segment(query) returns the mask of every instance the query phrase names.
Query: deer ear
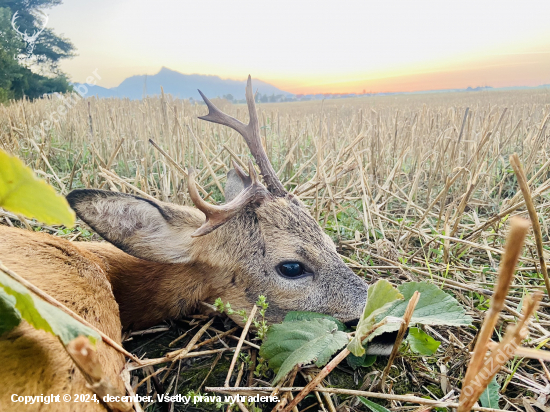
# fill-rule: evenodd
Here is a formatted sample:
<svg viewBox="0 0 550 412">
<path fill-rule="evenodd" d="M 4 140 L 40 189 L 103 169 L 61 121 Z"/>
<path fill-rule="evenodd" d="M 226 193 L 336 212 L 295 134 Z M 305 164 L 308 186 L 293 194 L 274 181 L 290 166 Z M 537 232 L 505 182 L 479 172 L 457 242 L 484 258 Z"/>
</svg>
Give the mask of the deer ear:
<svg viewBox="0 0 550 412">
<path fill-rule="evenodd" d="M 238 173 L 237 173 L 235 169 L 230 169 L 227 175 L 227 181 L 225 187 L 225 202 L 228 203 L 234 199 L 244 188 L 244 184 Z"/>
<path fill-rule="evenodd" d="M 227 180 L 225 188 L 225 199 L 227 204 L 234 199 L 240 192 L 248 187 L 252 184 L 252 180 L 251 176 L 247 175 L 245 171 L 240 167 L 238 163 L 233 160 L 233 164 L 234 168 L 230 170 L 227 175 Z M 251 173 L 253 173 L 253 167 L 249 159 L 249 168 Z"/>
<path fill-rule="evenodd" d="M 204 216 L 198 211 L 194 209 L 150 200 L 126 194 L 97 190 L 74 190 L 67 196 L 67 200 L 78 216 L 106 240 L 125 252 L 135 257 L 161 263 L 181 263 L 188 262 L 190 258 L 191 235 L 204 221 Z"/>
</svg>

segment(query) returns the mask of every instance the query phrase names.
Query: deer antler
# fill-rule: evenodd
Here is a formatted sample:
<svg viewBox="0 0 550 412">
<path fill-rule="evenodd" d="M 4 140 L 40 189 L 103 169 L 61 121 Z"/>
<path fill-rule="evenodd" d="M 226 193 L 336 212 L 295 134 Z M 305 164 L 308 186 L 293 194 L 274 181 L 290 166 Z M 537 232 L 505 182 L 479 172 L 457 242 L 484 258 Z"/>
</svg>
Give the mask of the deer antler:
<svg viewBox="0 0 550 412">
<path fill-rule="evenodd" d="M 284 197 L 286 192 L 270 162 L 264 149 L 261 142 L 259 125 L 252 88 L 251 79 L 249 74 L 246 89 L 246 97 L 249 113 L 250 120 L 248 126 L 238 120 L 222 112 L 210 102 L 203 93 L 199 90 L 201 95 L 209 110 L 208 115 L 199 117 L 200 119 L 227 126 L 232 128 L 242 135 L 258 165 L 269 192 L 278 197 Z"/>
<path fill-rule="evenodd" d="M 194 176 L 194 170 L 190 168 L 188 175 L 188 186 L 189 194 L 196 207 L 206 215 L 206 220 L 204 224 L 192 234 L 192 237 L 198 237 L 208 234 L 228 221 L 233 217 L 246 205 L 255 202 L 260 203 L 267 199 L 273 197 L 262 184 L 258 181 L 258 177 L 250 159 L 249 161 L 249 175 L 250 184 L 241 191 L 231 202 L 220 206 L 212 205 L 201 198 L 197 189 Z M 238 173 L 242 173 L 246 176 L 243 170 L 239 166 Z"/>
<path fill-rule="evenodd" d="M 18 11 L 13 14 L 11 22 L 13 29 L 22 37 L 24 41 L 30 44 L 34 43 L 40 34 L 45 30 L 49 17 L 47 14 L 41 11 L 40 12 L 45 18 L 43 19 L 43 23 L 42 27 L 38 30 L 34 31 L 33 35 L 28 35 L 26 30 L 23 32 L 19 31 L 18 26 L 17 28 L 15 22 L 18 17 Z"/>
<path fill-rule="evenodd" d="M 45 13 L 41 11 L 40 12 L 45 18 L 43 19 L 43 23 L 42 27 L 38 30 L 35 31 L 32 35 L 27 38 L 29 39 L 28 41 L 32 43 L 34 43 L 38 37 L 45 29 L 49 19 L 49 16 Z"/>
<path fill-rule="evenodd" d="M 15 22 L 18 16 L 18 11 L 17 11 L 13 14 L 12 18 L 11 23 L 14 30 L 15 31 L 20 35 L 23 37 L 25 37 L 26 33 L 27 32 L 23 33 L 19 31 L 18 27 L 16 27 Z"/>
</svg>

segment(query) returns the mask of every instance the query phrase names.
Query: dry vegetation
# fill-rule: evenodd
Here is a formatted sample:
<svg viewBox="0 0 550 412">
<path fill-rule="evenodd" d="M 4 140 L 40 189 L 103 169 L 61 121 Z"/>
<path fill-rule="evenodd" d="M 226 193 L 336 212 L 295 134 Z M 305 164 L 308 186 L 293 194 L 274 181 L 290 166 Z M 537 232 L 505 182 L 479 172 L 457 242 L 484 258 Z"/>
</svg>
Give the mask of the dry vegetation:
<svg viewBox="0 0 550 412">
<path fill-rule="evenodd" d="M 387 277 L 393 284 L 413 280 L 430 280 L 455 296 L 479 324 L 491 298 L 510 215 L 529 216 L 508 156 L 517 151 L 526 174 L 541 227 L 543 252 L 548 259 L 550 236 L 547 219 L 550 214 L 550 91 L 489 92 L 375 97 L 353 99 L 260 105 L 260 124 L 269 156 L 284 185 L 308 204 L 315 217 L 336 242 L 346 263 L 368 281 Z M 224 180 L 233 158 L 245 166 L 249 151 L 239 135 L 231 130 L 196 119 L 206 113 L 206 107 L 163 96 L 140 101 L 87 99 L 71 107 L 49 131 L 39 125 L 63 103 L 57 98 L 0 106 L 0 146 L 23 159 L 62 193 L 81 187 L 101 188 L 140 194 L 175 203 L 190 204 L 186 189 L 186 165 L 200 169 L 197 180 L 213 201 L 222 201 Z M 216 339 L 194 350 L 188 344 L 206 321 L 198 316 L 168 327 L 157 328 L 155 335 L 133 336 L 126 346 L 139 356 L 160 357 L 177 347 L 191 349 L 178 361 L 134 371 L 133 384 L 141 383 L 139 393 L 152 392 L 161 385 L 172 393 L 204 392 L 204 386 L 221 386 L 233 355 Z M 417 409 L 391 396 L 408 394 L 456 402 L 478 329 L 424 328 L 442 344 L 435 357 L 420 357 L 409 352 L 397 358 L 388 376 L 385 400 L 377 401 L 394 410 Z M 550 374 L 540 362 L 514 357 L 497 376 L 503 391 L 499 407 L 518 411 L 536 407 L 544 410 L 549 393 Z M 526 291 L 546 291 L 534 237 L 530 232 L 493 339 L 497 341 L 508 323 L 516 321 Z M 354 371 L 346 365 L 327 377 L 323 385 L 347 389 L 372 390 L 386 363 L 380 360 L 372 366 Z M 550 302 L 545 292 L 525 346 L 550 348 Z M 361 410 L 356 398 L 342 393 L 308 398 L 310 406 L 319 403 L 328 410 Z M 2 223 L 37 227 L 71 239 L 93 237 L 86 230 L 58 231 L 0 211 Z M 268 386 L 268 379 L 251 376 L 248 365 L 238 361 L 230 384 Z M 217 100 L 218 107 L 245 122 L 246 107 Z M 224 324 L 218 319 L 198 340 L 211 339 Z M 255 360 L 254 348 L 245 341 L 243 353 Z M 314 369 L 309 369 L 295 383 L 305 383 Z M 193 351 L 215 351 L 202 356 L 193 356 Z M 171 346 L 167 346 L 185 331 L 186 335 Z M 226 345 L 235 346 L 236 341 L 225 337 Z M 148 143 L 151 138 L 161 150 Z"/>
</svg>

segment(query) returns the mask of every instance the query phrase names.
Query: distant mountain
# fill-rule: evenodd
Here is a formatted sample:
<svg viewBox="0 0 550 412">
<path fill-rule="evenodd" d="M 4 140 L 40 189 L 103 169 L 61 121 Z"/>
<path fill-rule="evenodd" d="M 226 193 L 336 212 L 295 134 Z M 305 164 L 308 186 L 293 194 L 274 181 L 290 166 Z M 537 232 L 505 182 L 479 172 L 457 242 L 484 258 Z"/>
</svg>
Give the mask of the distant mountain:
<svg viewBox="0 0 550 412">
<path fill-rule="evenodd" d="M 163 67 L 156 75 L 138 75 L 127 78 L 118 86 L 111 88 L 75 83 L 76 88 L 86 86 L 87 90 L 86 96 L 113 97 L 136 99 L 141 99 L 145 94 L 149 96 L 161 94 L 161 85 L 165 94 L 170 94 L 175 97 L 186 99 L 192 98 L 196 100 L 202 100 L 197 90 L 198 88 L 209 98 L 230 95 L 236 100 L 244 99 L 246 82 L 221 78 L 213 75 L 185 74 Z M 253 82 L 254 90 L 263 95 L 281 95 L 287 97 L 293 96 L 292 94 L 255 78 Z"/>
<path fill-rule="evenodd" d="M 185 74 L 163 67 L 156 75 L 138 75 L 127 78 L 119 86 L 111 88 L 75 83 L 75 87 L 79 93 L 83 93 L 87 96 L 110 97 L 140 99 L 145 95 L 152 96 L 161 94 L 161 85 L 165 93 L 180 98 L 202 101 L 197 89 L 200 89 L 208 98 L 222 97 L 231 95 L 233 101 L 243 101 L 246 82 L 221 78 L 215 75 Z M 450 89 L 428 90 L 408 92 L 373 93 L 317 94 L 297 95 L 281 90 L 274 86 L 254 78 L 254 91 L 258 91 L 260 102 L 269 102 L 315 100 L 340 98 L 409 94 L 494 91 L 500 91 L 542 88 L 550 88 L 549 84 L 532 87 L 524 86 L 519 86 L 495 88 L 488 86 L 469 87 L 461 89 Z"/>
</svg>

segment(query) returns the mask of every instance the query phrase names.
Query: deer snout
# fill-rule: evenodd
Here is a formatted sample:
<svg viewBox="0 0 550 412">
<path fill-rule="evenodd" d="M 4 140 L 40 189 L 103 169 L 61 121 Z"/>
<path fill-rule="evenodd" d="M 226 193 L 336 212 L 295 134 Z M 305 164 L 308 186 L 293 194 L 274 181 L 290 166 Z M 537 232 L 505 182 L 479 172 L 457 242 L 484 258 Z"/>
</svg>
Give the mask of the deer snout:
<svg viewBox="0 0 550 412">
<path fill-rule="evenodd" d="M 333 316 L 351 327 L 356 325 L 362 314 L 365 306 L 368 294 L 368 284 L 361 278 L 348 268 L 346 266 L 339 277 L 339 281 L 336 281 L 332 288 L 333 292 L 333 299 L 331 299 Z"/>
</svg>

